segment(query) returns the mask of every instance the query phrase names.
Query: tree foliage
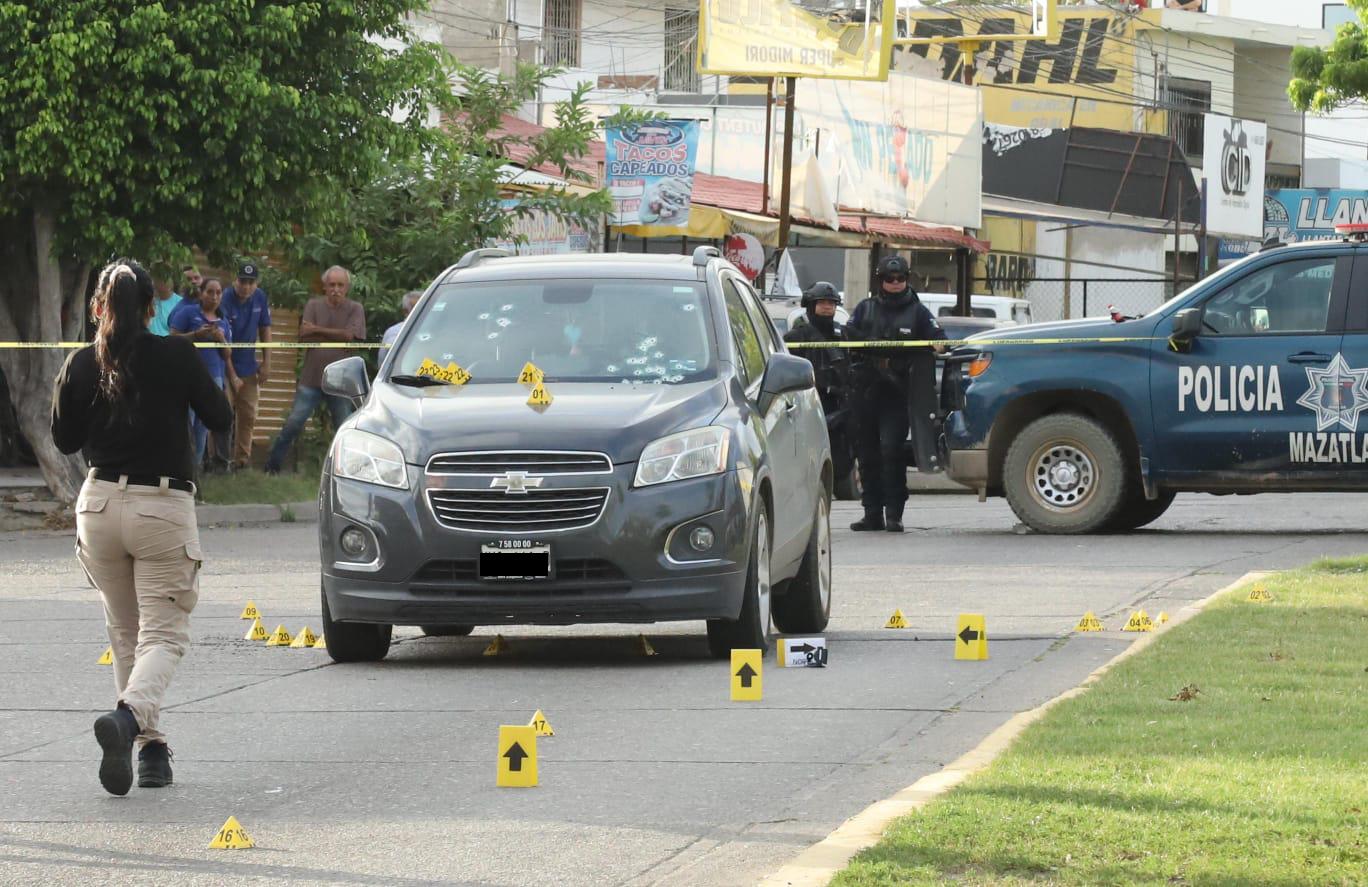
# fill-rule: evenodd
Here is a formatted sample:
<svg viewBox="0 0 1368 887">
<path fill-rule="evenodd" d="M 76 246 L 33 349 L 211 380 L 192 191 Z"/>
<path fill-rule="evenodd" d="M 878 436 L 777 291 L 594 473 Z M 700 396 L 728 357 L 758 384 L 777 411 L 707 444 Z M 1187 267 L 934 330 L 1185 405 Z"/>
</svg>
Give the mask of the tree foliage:
<svg viewBox="0 0 1368 887">
<path fill-rule="evenodd" d="M 1334 41 L 1328 49 L 1313 47 L 1294 47 L 1292 55 L 1292 78 L 1287 93 L 1293 106 L 1299 110 L 1326 113 L 1353 101 L 1368 98 L 1368 0 L 1346 0 L 1361 21 L 1347 23 L 1339 27 Z"/>
<path fill-rule="evenodd" d="M 402 294 L 425 286 L 466 251 L 496 241 L 513 241 L 516 221 L 538 213 L 593 227 L 611 210 L 611 200 L 598 184 L 598 172 L 585 162 L 598 123 L 587 116 L 584 101 L 587 84 L 556 105 L 557 124 L 534 133 L 514 134 L 506 129 L 504 120 L 533 99 L 553 72 L 524 65 L 508 76 L 458 65 L 454 69 L 455 91 L 445 110 L 446 121 L 430 136 L 423 152 L 390 155 L 374 178 L 347 192 L 331 226 L 302 233 L 291 245 L 288 262 L 302 278 L 334 263 L 348 267 L 353 273 L 353 294 L 365 303 L 372 334 L 397 318 Z M 527 189 L 508 159 L 515 154 L 521 167 L 546 170 L 568 184 Z M 516 192 L 516 203 L 509 208 L 505 198 Z"/>
</svg>

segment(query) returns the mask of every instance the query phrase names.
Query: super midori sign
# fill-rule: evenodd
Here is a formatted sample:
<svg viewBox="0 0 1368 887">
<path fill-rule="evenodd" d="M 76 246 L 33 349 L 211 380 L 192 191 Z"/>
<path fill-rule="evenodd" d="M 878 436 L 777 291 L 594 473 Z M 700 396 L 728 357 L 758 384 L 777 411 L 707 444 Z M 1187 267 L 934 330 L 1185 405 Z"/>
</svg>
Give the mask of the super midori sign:
<svg viewBox="0 0 1368 887">
<path fill-rule="evenodd" d="M 879 80 L 886 78 L 891 46 L 895 0 L 702 0 L 700 19 L 698 69 L 709 74 Z"/>
</svg>

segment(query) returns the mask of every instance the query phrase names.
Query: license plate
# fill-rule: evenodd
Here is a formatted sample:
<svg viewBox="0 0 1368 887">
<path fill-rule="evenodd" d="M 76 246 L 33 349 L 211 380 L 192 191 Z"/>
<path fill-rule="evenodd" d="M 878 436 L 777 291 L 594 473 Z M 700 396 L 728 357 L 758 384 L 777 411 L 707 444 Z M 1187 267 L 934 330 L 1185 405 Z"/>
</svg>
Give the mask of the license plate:
<svg viewBox="0 0 1368 887">
<path fill-rule="evenodd" d="M 490 543 L 482 545 L 479 566 L 479 578 L 495 580 L 543 580 L 551 578 L 551 558 L 550 545 L 519 541 Z"/>
</svg>

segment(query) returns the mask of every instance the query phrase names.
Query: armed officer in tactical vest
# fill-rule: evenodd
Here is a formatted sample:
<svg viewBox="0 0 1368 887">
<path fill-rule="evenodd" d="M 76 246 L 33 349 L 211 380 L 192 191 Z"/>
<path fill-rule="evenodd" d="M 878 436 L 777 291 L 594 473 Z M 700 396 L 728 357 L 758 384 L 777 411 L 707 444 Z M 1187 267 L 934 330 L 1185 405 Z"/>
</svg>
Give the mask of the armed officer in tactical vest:
<svg viewBox="0 0 1368 887">
<path fill-rule="evenodd" d="M 796 354 L 809 360 L 813 366 L 816 385 L 825 413 L 831 447 L 835 477 L 839 479 L 849 477 L 855 464 L 858 435 L 855 423 L 855 412 L 851 397 L 853 389 L 853 351 L 843 348 L 812 347 L 795 349 Z M 848 329 L 835 318 L 843 298 L 830 282 L 820 281 L 803 293 L 801 304 L 806 314 L 797 319 L 785 337 L 786 343 L 795 344 L 844 342 L 850 340 Z"/>
<path fill-rule="evenodd" d="M 903 532 L 903 514 L 907 498 L 905 445 L 911 426 L 919 469 L 932 470 L 936 465 L 936 451 L 931 419 L 936 409 L 934 381 L 936 353 L 944 350 L 940 345 L 924 347 L 863 348 L 856 373 L 855 405 L 860 433 L 859 462 L 864 518 L 852 524 L 851 530 Z M 857 306 L 849 325 L 854 338 L 867 341 L 890 341 L 945 340 L 945 333 L 911 286 L 909 264 L 901 256 L 888 256 L 879 262 L 873 296 Z"/>
</svg>

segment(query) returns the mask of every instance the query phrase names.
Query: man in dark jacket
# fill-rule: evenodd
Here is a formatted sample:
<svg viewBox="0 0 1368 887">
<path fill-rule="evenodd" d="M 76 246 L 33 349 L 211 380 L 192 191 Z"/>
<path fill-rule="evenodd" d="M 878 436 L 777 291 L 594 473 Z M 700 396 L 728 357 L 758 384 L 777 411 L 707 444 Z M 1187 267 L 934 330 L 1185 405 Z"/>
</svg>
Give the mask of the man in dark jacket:
<svg viewBox="0 0 1368 887">
<path fill-rule="evenodd" d="M 855 424 L 855 413 L 851 399 L 853 378 L 853 351 L 845 348 L 797 348 L 794 352 L 812 362 L 818 392 L 825 412 L 833 459 L 834 476 L 838 479 L 849 477 L 855 462 L 858 434 Z M 841 296 L 832 284 L 820 280 L 804 293 L 801 303 L 806 313 L 796 321 L 785 337 L 786 343 L 795 344 L 841 342 L 850 340 L 848 329 L 836 319 L 836 312 L 841 303 Z"/>
<path fill-rule="evenodd" d="M 907 498 L 905 444 L 910 428 L 910 408 L 916 404 L 918 425 L 922 425 L 922 413 L 934 408 L 934 394 L 928 399 L 922 389 L 934 390 L 935 352 L 943 350 L 941 346 L 863 349 L 857 373 L 856 412 L 860 435 L 859 460 L 864 518 L 852 524 L 852 530 L 903 532 L 902 518 Z M 909 264 L 900 256 L 888 256 L 879 262 L 874 295 L 857 306 L 849 324 L 855 338 L 867 341 L 945 340 L 946 336 L 929 309 L 921 303 L 911 285 Z M 917 436 L 918 450 L 927 449 L 929 434 Z"/>
</svg>

